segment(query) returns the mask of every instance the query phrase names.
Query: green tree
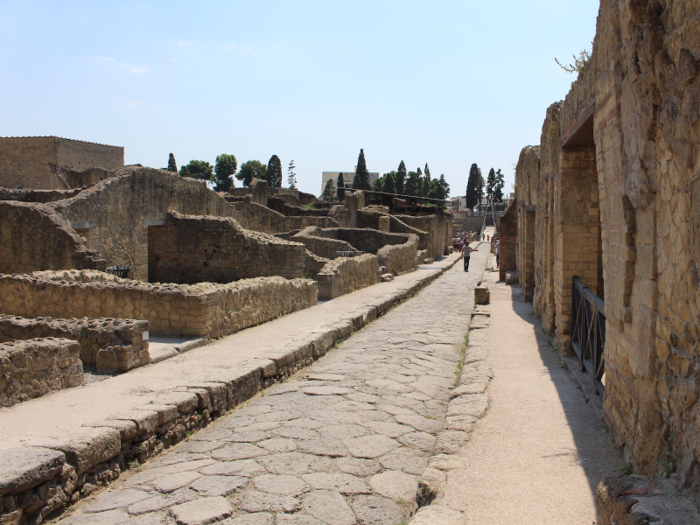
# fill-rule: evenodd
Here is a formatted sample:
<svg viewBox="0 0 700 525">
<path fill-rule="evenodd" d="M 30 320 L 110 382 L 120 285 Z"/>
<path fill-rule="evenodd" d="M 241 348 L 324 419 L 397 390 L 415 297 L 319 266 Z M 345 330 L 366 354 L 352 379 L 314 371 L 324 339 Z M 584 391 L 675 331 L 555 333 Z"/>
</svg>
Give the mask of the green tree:
<svg viewBox="0 0 700 525">
<path fill-rule="evenodd" d="M 215 185 L 214 190 L 220 192 L 226 192 L 234 185 L 233 183 L 232 176 L 236 173 L 238 166 L 237 160 L 234 155 L 222 154 L 216 157 L 213 181 Z"/>
<path fill-rule="evenodd" d="M 442 195 L 438 198 L 445 199 L 449 198 L 450 192 L 450 187 L 448 183 L 446 181 L 444 174 L 441 174 L 441 175 L 438 181 L 438 184 L 440 188 L 440 195 Z"/>
<path fill-rule="evenodd" d="M 364 154 L 363 149 L 361 149 L 358 159 L 355 176 L 353 180 L 353 189 L 358 190 L 370 190 L 369 173 L 367 169 Z"/>
<path fill-rule="evenodd" d="M 425 169 L 421 196 L 428 197 L 430 192 L 431 186 L 431 180 L 432 180 L 429 168 L 428 163 L 425 164 Z"/>
<path fill-rule="evenodd" d="M 198 160 L 191 160 L 188 164 L 181 167 L 179 172 L 181 176 L 195 178 L 201 180 L 211 182 L 213 175 L 213 168 L 209 162 Z"/>
<path fill-rule="evenodd" d="M 405 194 L 405 184 L 407 176 L 407 172 L 403 159 L 398 168 L 397 172 L 395 185 L 397 194 Z"/>
<path fill-rule="evenodd" d="M 481 203 L 484 197 L 485 182 L 483 177 L 480 172 L 477 182 L 476 190 L 477 204 Z"/>
<path fill-rule="evenodd" d="M 174 155 L 173 153 L 170 153 L 168 162 L 167 171 L 176 173 L 179 171 L 178 170 Z"/>
<path fill-rule="evenodd" d="M 288 167 L 288 177 L 287 181 L 289 189 L 296 189 L 296 175 L 295 171 L 294 171 L 296 167 L 293 160 L 291 160 Z"/>
<path fill-rule="evenodd" d="M 342 172 L 338 174 L 337 183 L 337 196 L 338 200 L 342 205 L 345 201 L 345 185 L 343 173 Z"/>
<path fill-rule="evenodd" d="M 269 160 L 267 167 L 266 177 L 269 187 L 281 187 L 282 179 L 282 172 L 281 161 L 277 155 L 273 155 Z"/>
<path fill-rule="evenodd" d="M 478 167 L 476 163 L 471 166 L 467 184 L 466 193 L 466 204 L 469 209 L 473 211 L 474 206 L 476 206 L 478 202 L 477 191 L 478 182 L 481 177 L 481 171 Z"/>
<path fill-rule="evenodd" d="M 336 195 L 336 190 L 335 185 L 333 179 L 328 179 L 325 186 L 322 196 L 322 199 L 327 202 L 334 202 Z"/>
<path fill-rule="evenodd" d="M 249 186 L 253 178 L 262 180 L 266 180 L 267 167 L 258 160 L 249 160 L 241 165 L 240 169 L 236 175 L 236 179 L 243 181 L 244 186 Z"/>
<path fill-rule="evenodd" d="M 396 171 L 392 170 L 393 171 L 387 173 L 383 175 L 383 191 L 389 193 L 397 193 L 396 188 L 396 179 L 397 175 Z"/>
<path fill-rule="evenodd" d="M 383 186 L 384 182 L 384 178 L 382 177 L 378 177 L 374 182 L 372 185 L 372 190 L 380 192 L 384 191 Z"/>
<path fill-rule="evenodd" d="M 422 183 L 420 168 L 418 168 L 418 171 L 410 171 L 407 178 L 404 189 L 405 194 L 411 196 L 420 196 L 420 194 Z"/>
<path fill-rule="evenodd" d="M 496 173 L 496 183 L 494 187 L 493 196 L 495 202 L 499 203 L 503 202 L 503 189 L 505 184 L 504 180 L 504 176 L 500 168 Z"/>
<path fill-rule="evenodd" d="M 486 195 L 489 200 L 493 199 L 494 191 L 496 183 L 496 176 L 495 169 L 491 168 L 487 177 L 486 182 Z"/>
</svg>

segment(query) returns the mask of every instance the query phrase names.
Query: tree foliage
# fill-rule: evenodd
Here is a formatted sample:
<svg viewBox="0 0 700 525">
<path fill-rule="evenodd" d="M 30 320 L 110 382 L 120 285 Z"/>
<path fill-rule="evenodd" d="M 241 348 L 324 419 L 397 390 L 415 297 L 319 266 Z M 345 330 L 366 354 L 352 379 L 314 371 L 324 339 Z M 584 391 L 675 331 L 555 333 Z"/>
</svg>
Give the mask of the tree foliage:
<svg viewBox="0 0 700 525">
<path fill-rule="evenodd" d="M 222 154 L 216 157 L 213 180 L 215 191 L 226 192 L 234 185 L 233 183 L 232 176 L 236 173 L 238 166 L 237 160 L 234 155 L 226 154 Z"/>
<path fill-rule="evenodd" d="M 396 182 L 397 172 L 392 170 L 391 172 L 386 173 L 382 176 L 383 182 L 383 191 L 389 193 L 397 193 L 396 188 Z"/>
<path fill-rule="evenodd" d="M 267 167 L 258 160 L 249 160 L 241 165 L 240 169 L 236 175 L 236 179 L 243 181 L 244 186 L 249 186 L 253 178 L 256 178 L 262 180 L 266 180 Z"/>
<path fill-rule="evenodd" d="M 496 183 L 496 176 L 495 171 L 492 167 L 488 174 L 486 181 L 486 196 L 488 200 L 493 200 L 494 191 Z"/>
<path fill-rule="evenodd" d="M 380 192 L 384 191 L 383 187 L 384 179 L 383 177 L 379 177 L 373 182 L 372 187 L 372 191 L 376 191 Z"/>
<path fill-rule="evenodd" d="M 493 196 L 495 202 L 499 203 L 503 202 L 503 189 L 505 184 L 504 180 L 504 176 L 500 168 L 496 173 L 496 183 L 494 187 Z"/>
<path fill-rule="evenodd" d="M 370 190 L 369 175 L 366 165 L 363 149 L 361 149 L 359 155 L 354 179 L 353 180 L 353 189 L 358 190 Z"/>
<path fill-rule="evenodd" d="M 480 197 L 476 195 L 479 182 L 479 178 L 483 180 L 481 175 L 481 171 L 476 163 L 473 163 L 470 170 L 466 191 L 466 206 L 472 210 L 479 203 Z"/>
<path fill-rule="evenodd" d="M 396 194 L 405 194 L 405 184 L 407 176 L 407 172 L 406 167 L 402 159 L 398 168 L 395 181 Z"/>
<path fill-rule="evenodd" d="M 423 179 L 422 184 L 421 196 L 428 197 L 430 193 L 432 180 L 428 164 L 426 162 L 425 166 L 425 170 Z"/>
<path fill-rule="evenodd" d="M 277 155 L 273 155 L 269 160 L 267 167 L 266 177 L 269 187 L 281 187 L 282 181 L 282 172 L 281 161 Z"/>
<path fill-rule="evenodd" d="M 183 165 L 180 169 L 180 175 L 184 177 L 189 177 L 211 182 L 213 175 L 213 168 L 209 162 L 198 160 L 191 160 L 187 165 Z"/>
<path fill-rule="evenodd" d="M 170 153 L 167 167 L 167 171 L 176 173 L 179 171 L 178 170 L 174 155 L 173 153 Z"/>
<path fill-rule="evenodd" d="M 338 174 L 337 183 L 337 191 L 336 189 L 338 201 L 342 204 L 345 202 L 345 185 L 343 173 L 342 172 Z"/>
<path fill-rule="evenodd" d="M 325 186 L 322 196 L 322 199 L 327 202 L 334 202 L 336 195 L 336 190 L 335 185 L 333 179 L 328 179 Z"/>
<path fill-rule="evenodd" d="M 288 167 L 287 181 L 289 189 L 296 189 L 296 172 L 294 171 L 296 167 L 293 160 L 291 160 Z"/>
<path fill-rule="evenodd" d="M 407 179 L 404 186 L 404 194 L 411 196 L 420 196 L 420 193 L 422 185 L 422 181 L 421 177 L 420 168 L 418 168 L 418 171 L 409 171 Z"/>
</svg>

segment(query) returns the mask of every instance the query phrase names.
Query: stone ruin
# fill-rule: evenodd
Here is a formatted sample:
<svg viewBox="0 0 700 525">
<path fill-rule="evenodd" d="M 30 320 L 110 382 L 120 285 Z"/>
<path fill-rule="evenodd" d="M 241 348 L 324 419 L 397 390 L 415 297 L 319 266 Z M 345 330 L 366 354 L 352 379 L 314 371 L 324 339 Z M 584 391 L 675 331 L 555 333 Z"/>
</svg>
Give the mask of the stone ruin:
<svg viewBox="0 0 700 525">
<path fill-rule="evenodd" d="M 234 188 L 226 195 L 209 190 L 204 182 L 137 165 L 123 166 L 123 149 L 53 138 L 0 139 L 0 149 L 7 154 L 0 171 L 0 259 L 0 345 L 0 359 L 9 367 L 2 386 L 15 385 L 5 393 L 0 405 L 7 405 L 81 383 L 84 366 L 101 373 L 122 373 L 150 363 L 149 336 L 217 338 L 379 282 L 382 275 L 386 278 L 415 270 L 424 260 L 448 254 L 451 220 L 445 215 L 423 217 L 397 216 L 365 206 L 362 192 L 349 193 L 345 203 L 329 206 L 309 194 L 283 188 L 269 188 L 264 181 L 254 180 L 249 188 Z M 32 359 L 45 363 L 31 374 L 21 372 Z M 129 266 L 128 279 L 106 271 L 119 266 Z M 53 352 L 64 357 L 45 361 L 46 354 Z"/>
<path fill-rule="evenodd" d="M 652 476 L 677 472 L 679 484 L 697 495 L 700 490 L 700 296 L 698 287 L 700 267 L 700 60 L 700 4 L 694 0 L 645 0 L 630 2 L 602 0 L 592 54 L 565 100 L 548 107 L 539 145 L 523 148 L 516 168 L 516 197 L 501 222 L 501 280 L 516 270 L 526 299 L 531 300 L 546 332 L 554 335 L 556 346 L 565 353 L 596 342 L 581 331 L 583 309 L 574 304 L 574 282 L 596 310 L 598 339 L 604 345 L 595 378 L 603 395 L 603 415 L 612 435 L 636 474 Z M 624 514 L 612 515 L 611 493 L 620 495 L 634 483 L 610 482 L 599 490 L 605 523 L 637 523 L 629 496 Z"/>
</svg>

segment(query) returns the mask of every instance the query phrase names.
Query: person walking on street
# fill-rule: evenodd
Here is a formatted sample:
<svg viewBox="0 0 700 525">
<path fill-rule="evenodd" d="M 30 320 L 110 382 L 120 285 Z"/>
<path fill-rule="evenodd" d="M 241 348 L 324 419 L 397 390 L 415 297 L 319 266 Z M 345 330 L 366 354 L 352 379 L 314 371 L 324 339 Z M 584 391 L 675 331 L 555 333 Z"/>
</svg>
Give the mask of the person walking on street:
<svg viewBox="0 0 700 525">
<path fill-rule="evenodd" d="M 495 244 L 496 268 L 497 267 L 498 268 L 499 267 L 500 249 L 500 242 L 498 239 Z"/>
<path fill-rule="evenodd" d="M 464 271 L 467 272 L 469 267 L 470 257 L 471 252 L 475 251 L 479 251 L 477 249 L 471 248 L 467 242 L 465 242 L 461 250 L 461 254 L 463 258 L 464 262 Z"/>
</svg>

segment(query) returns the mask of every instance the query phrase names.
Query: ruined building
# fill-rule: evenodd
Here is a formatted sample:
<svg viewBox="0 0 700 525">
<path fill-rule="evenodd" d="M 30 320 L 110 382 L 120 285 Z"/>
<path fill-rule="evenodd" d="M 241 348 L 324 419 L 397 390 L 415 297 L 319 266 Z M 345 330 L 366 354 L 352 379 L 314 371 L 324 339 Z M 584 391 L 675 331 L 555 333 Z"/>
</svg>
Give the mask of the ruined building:
<svg viewBox="0 0 700 525">
<path fill-rule="evenodd" d="M 686 486 L 700 487 L 700 296 L 698 288 L 700 257 L 700 3 L 694 0 L 602 0 L 592 55 L 565 100 L 548 107 L 539 146 L 524 148 L 516 169 L 516 199 L 501 222 L 502 276 L 517 267 L 525 296 L 532 301 L 546 331 L 554 335 L 557 346 L 564 352 L 578 351 L 604 394 L 604 417 L 618 445 L 622 446 L 636 473 L 656 475 L 677 470 Z"/>
</svg>

